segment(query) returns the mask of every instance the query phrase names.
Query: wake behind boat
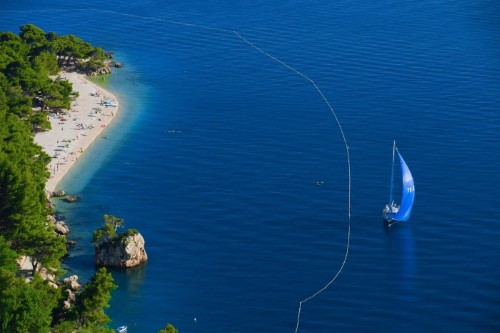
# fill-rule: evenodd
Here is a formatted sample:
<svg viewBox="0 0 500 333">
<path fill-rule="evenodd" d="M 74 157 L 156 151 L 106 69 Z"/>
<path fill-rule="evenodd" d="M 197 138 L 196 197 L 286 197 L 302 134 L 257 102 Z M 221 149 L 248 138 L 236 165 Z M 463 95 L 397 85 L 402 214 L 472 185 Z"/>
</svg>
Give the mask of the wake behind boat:
<svg viewBox="0 0 500 333">
<path fill-rule="evenodd" d="M 415 193 L 415 189 L 413 177 L 406 163 L 396 147 L 395 141 L 394 140 L 393 149 L 393 155 L 391 175 L 391 180 L 389 202 L 384 208 L 382 214 L 384 221 L 390 226 L 395 223 L 407 221 L 410 217 L 414 203 Z M 397 153 L 399 159 L 402 176 L 402 195 L 400 204 L 395 203 L 393 199 L 394 176 L 395 154 Z"/>
</svg>

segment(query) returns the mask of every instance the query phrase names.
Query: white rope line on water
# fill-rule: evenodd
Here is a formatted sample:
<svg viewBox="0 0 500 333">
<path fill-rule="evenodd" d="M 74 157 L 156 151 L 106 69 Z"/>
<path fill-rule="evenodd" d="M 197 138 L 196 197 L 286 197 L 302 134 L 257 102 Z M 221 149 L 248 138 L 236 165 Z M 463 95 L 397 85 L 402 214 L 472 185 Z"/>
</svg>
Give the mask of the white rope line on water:
<svg viewBox="0 0 500 333">
<path fill-rule="evenodd" d="M 348 166 L 348 231 L 346 249 L 343 261 L 338 270 L 331 280 L 327 282 L 324 286 L 308 297 L 300 301 L 298 311 L 295 332 L 298 332 L 300 324 L 302 305 L 311 300 L 326 290 L 331 285 L 332 285 L 341 273 L 346 263 L 348 257 L 350 242 L 351 220 L 351 171 L 349 147 L 341 124 L 333 108 L 324 94 L 314 81 L 307 76 L 281 60 L 277 58 L 260 48 L 234 30 L 233 32 L 236 36 L 266 56 L 277 62 L 303 78 L 312 84 L 322 98 L 337 122 L 346 150 Z"/>
<path fill-rule="evenodd" d="M 351 192 L 352 188 L 351 173 L 351 164 L 349 146 L 343 129 L 340 121 L 334 109 L 322 91 L 313 80 L 306 75 L 259 47 L 236 31 L 227 29 L 202 25 L 155 17 L 132 14 L 107 10 L 103 10 L 91 8 L 84 9 L 62 9 L 28 10 L 18 11 L 14 10 L 0 12 L 56 12 L 64 11 L 68 12 L 77 11 L 93 11 L 101 13 L 114 14 L 127 17 L 161 22 L 221 32 L 230 33 L 267 57 L 283 66 L 310 83 L 321 97 L 333 116 L 336 122 L 340 132 L 346 151 L 348 174 L 348 225 L 346 245 L 346 249 L 342 263 L 331 279 L 321 288 L 309 296 L 303 299 L 299 302 L 295 332 L 296 333 L 299 331 L 302 310 L 302 306 L 307 302 L 313 299 L 328 289 L 337 279 L 343 270 L 348 258 L 350 245 L 351 227 Z"/>
</svg>

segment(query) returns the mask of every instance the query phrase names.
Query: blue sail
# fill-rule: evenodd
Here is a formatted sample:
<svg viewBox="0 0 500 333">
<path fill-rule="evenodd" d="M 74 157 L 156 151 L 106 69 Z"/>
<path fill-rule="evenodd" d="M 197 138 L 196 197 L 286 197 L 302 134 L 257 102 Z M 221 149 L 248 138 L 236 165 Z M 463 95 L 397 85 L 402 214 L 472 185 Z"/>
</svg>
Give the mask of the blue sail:
<svg viewBox="0 0 500 333">
<path fill-rule="evenodd" d="M 402 175 L 402 196 L 399 210 L 394 217 L 395 220 L 400 221 L 407 221 L 410 217 L 411 214 L 415 196 L 415 190 L 414 181 L 411 173 L 401 154 L 397 151 L 400 162 L 401 169 Z"/>
</svg>

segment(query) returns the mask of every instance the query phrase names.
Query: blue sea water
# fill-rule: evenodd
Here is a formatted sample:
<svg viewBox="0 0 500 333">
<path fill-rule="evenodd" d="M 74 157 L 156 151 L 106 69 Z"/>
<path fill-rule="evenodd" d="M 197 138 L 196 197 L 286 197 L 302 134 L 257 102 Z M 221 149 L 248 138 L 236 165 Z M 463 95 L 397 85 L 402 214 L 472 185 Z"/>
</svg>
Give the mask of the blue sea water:
<svg viewBox="0 0 500 333">
<path fill-rule="evenodd" d="M 46 31 L 77 35 L 112 52 L 126 66 L 112 74 L 108 88 L 119 96 L 122 107 L 118 118 L 105 134 L 110 138 L 93 146 L 60 186 L 83 199 L 76 206 L 57 202 L 57 209 L 71 227 L 71 237 L 78 242 L 64 265 L 85 281 L 95 272 L 90 232 L 101 224 L 103 213 L 124 217 L 126 226 L 138 229 L 145 236 L 149 262 L 137 269 L 112 271 L 118 285 L 109 308 L 113 326 L 129 325 L 129 332 L 156 332 L 170 321 L 182 332 L 294 332 L 299 302 L 323 287 L 335 275 L 345 258 L 349 221 L 351 230 L 348 258 L 342 273 L 329 288 L 302 306 L 299 332 L 500 332 L 500 221 L 498 191 L 500 111 L 500 7 L 497 1 L 273 1 L 119 1 L 47 1 L 41 3 L 30 1 L 3 1 L 0 5 L 0 30 L 17 31 L 20 24 L 35 23 Z M 416 186 L 416 202 L 411 220 L 388 231 L 382 226 L 381 209 L 388 199 L 392 142 L 394 138 L 413 173 Z M 324 99 L 307 78 L 315 83 L 335 110 L 349 145 L 352 184 L 351 215 L 349 219 L 349 178 L 346 150 L 339 128 Z M 231 31 L 235 31 L 269 55 L 247 44 Z"/>
</svg>

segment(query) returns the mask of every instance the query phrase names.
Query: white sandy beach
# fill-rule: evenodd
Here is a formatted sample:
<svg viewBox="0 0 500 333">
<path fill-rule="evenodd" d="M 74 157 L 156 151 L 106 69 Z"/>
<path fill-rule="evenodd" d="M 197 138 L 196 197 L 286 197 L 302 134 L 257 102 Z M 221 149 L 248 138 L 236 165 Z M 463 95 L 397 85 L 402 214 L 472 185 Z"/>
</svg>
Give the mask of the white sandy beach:
<svg viewBox="0 0 500 333">
<path fill-rule="evenodd" d="M 52 130 L 35 134 L 35 140 L 52 158 L 49 168 L 51 175 L 46 185 L 46 190 L 51 193 L 56 189 L 57 185 L 71 167 L 108 125 L 116 115 L 119 107 L 117 98 L 106 90 L 89 81 L 82 74 L 62 72 L 60 77 L 65 78 L 73 84 L 73 90 L 79 93 L 78 98 L 71 103 L 71 109 L 58 117 L 54 114 L 50 115 Z M 104 105 L 102 101 L 107 101 L 109 105 Z"/>
</svg>

